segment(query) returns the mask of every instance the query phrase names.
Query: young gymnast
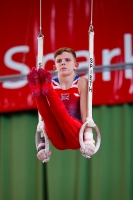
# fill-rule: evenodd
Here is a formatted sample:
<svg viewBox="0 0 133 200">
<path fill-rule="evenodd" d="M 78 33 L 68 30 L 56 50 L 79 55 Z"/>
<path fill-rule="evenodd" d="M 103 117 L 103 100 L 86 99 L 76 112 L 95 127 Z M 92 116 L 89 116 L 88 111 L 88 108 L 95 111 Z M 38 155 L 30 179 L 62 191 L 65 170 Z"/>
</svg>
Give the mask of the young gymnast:
<svg viewBox="0 0 133 200">
<path fill-rule="evenodd" d="M 33 68 L 27 76 L 27 78 L 32 94 L 35 99 L 38 110 L 44 122 L 46 131 L 49 139 L 55 148 L 62 150 L 71 149 L 75 150 L 79 148 L 82 153 L 88 156 L 92 156 L 94 152 L 95 148 L 95 142 L 93 139 L 93 135 L 88 126 L 85 130 L 84 135 L 85 150 L 80 148 L 79 138 L 79 131 L 82 125 L 86 121 L 87 113 L 87 94 L 88 80 L 83 77 L 79 77 L 75 72 L 79 65 L 76 61 L 76 55 L 74 50 L 70 48 L 64 47 L 55 51 L 54 55 L 55 63 L 54 68 L 58 74 L 57 78 L 52 79 L 52 75 L 47 71 L 41 68 L 37 69 Z M 41 150 L 37 154 L 38 159 L 43 161 L 46 157 L 45 152 Z M 39 144 L 39 140 L 37 138 L 37 149 Z M 39 133 L 39 125 L 37 131 Z"/>
</svg>

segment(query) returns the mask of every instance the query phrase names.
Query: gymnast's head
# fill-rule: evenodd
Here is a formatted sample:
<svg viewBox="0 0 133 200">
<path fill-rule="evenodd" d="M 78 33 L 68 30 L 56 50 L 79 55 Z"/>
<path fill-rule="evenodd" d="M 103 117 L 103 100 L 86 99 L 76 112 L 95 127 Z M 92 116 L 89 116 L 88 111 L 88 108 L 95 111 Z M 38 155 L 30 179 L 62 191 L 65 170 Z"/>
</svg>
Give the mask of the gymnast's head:
<svg viewBox="0 0 133 200">
<path fill-rule="evenodd" d="M 70 74 L 68 73 L 74 71 L 78 68 L 79 64 L 76 61 L 76 55 L 75 51 L 71 48 L 65 47 L 63 47 L 55 51 L 54 55 L 55 65 L 53 65 L 53 67 L 58 73 L 60 72 L 62 74 Z M 70 68 L 70 72 L 69 70 Z"/>
<path fill-rule="evenodd" d="M 71 48 L 67 47 L 63 47 L 58 49 L 57 49 L 54 54 L 54 58 L 55 60 L 57 56 L 63 54 L 61 53 L 66 52 L 72 54 L 72 55 L 74 58 L 76 62 L 76 55 L 75 51 Z"/>
</svg>

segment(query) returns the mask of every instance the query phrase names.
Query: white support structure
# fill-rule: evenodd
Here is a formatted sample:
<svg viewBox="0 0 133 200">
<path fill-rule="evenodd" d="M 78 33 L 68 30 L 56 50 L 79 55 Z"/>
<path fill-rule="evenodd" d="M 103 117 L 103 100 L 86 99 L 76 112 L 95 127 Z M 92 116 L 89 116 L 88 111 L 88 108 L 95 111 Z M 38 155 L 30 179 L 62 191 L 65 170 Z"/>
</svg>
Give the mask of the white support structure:
<svg viewBox="0 0 133 200">
<path fill-rule="evenodd" d="M 38 42 L 38 53 L 37 68 L 44 66 L 43 65 L 43 49 L 44 41 L 44 37 L 42 33 L 42 0 L 40 0 L 40 33 L 37 38 Z M 44 151 L 46 156 L 46 160 L 45 158 L 42 162 L 48 162 L 50 158 L 49 153 L 50 152 L 49 145 L 49 141 L 45 128 L 45 123 L 44 126 L 40 126 L 39 128 L 41 131 L 41 136 L 44 136 L 45 142 L 45 147 Z M 39 122 L 43 121 L 42 120 L 42 118 L 39 112 L 38 113 Z M 42 123 L 37 123 L 40 124 Z"/>
<path fill-rule="evenodd" d="M 81 127 L 79 134 L 79 139 L 80 145 L 82 150 L 85 150 L 85 145 L 83 139 L 83 134 L 85 130 L 86 127 L 88 127 L 90 128 L 90 132 L 93 134 L 92 130 L 94 127 L 95 132 L 97 137 L 95 150 L 94 153 L 95 154 L 98 150 L 100 146 L 101 140 L 100 132 L 98 128 L 94 122 L 92 116 L 92 102 L 93 86 L 93 74 L 94 56 L 94 34 L 92 26 L 90 26 L 89 35 L 89 59 L 88 76 L 88 115 L 86 119 L 86 121 Z M 88 158 L 90 158 L 89 156 L 83 155 L 84 156 Z"/>
<path fill-rule="evenodd" d="M 37 68 L 42 67 L 43 59 L 43 46 L 44 36 L 41 34 L 39 34 L 38 38 L 37 36 L 38 42 L 38 64 Z M 45 123 L 43 128 L 42 125 L 40 128 L 41 132 L 42 130 L 41 135 L 44 136 L 45 140 L 45 148 L 44 150 L 47 157 L 43 162 L 48 162 L 50 158 L 48 155 L 50 150 L 49 149 L 49 140 L 47 134 L 45 130 Z M 42 118 L 40 114 L 38 112 L 39 122 L 42 121 Z"/>
</svg>

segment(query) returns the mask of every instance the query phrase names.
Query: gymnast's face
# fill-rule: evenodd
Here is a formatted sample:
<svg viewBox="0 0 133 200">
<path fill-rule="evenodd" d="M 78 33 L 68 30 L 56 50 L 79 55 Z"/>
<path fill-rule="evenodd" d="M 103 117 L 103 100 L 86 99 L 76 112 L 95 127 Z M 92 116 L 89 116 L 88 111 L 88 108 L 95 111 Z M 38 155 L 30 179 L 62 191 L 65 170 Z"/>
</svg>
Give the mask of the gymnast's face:
<svg viewBox="0 0 133 200">
<path fill-rule="evenodd" d="M 63 52 L 62 54 L 58 55 L 55 59 L 55 67 L 59 75 L 69 75 L 73 73 L 75 69 L 79 68 L 78 67 L 78 64 L 72 54 L 68 52 Z"/>
</svg>

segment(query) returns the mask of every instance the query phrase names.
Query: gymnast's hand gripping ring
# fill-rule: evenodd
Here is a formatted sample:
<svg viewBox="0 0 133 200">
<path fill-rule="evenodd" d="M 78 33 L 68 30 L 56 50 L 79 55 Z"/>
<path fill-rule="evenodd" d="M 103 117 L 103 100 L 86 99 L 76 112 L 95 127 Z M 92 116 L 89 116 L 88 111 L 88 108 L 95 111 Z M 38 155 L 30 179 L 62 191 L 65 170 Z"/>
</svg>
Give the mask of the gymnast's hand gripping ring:
<svg viewBox="0 0 133 200">
<path fill-rule="evenodd" d="M 92 120 L 91 124 L 87 119 L 86 121 L 81 127 L 79 134 L 79 142 L 82 150 L 83 149 L 84 150 L 85 149 L 85 145 L 83 139 L 83 134 L 86 127 L 89 127 L 94 129 L 96 134 L 96 144 L 94 152 L 94 154 L 99 150 L 101 142 L 101 137 L 100 132 L 98 128 L 94 122 Z M 90 158 L 89 156 L 85 156 L 85 157 Z"/>
<path fill-rule="evenodd" d="M 43 162 L 47 162 L 51 159 L 50 158 L 49 152 L 50 154 L 49 140 L 46 132 L 44 127 L 40 127 L 41 130 L 43 134 L 45 141 L 45 147 L 44 151 L 46 158 L 41 162 L 45 163 Z"/>
</svg>

